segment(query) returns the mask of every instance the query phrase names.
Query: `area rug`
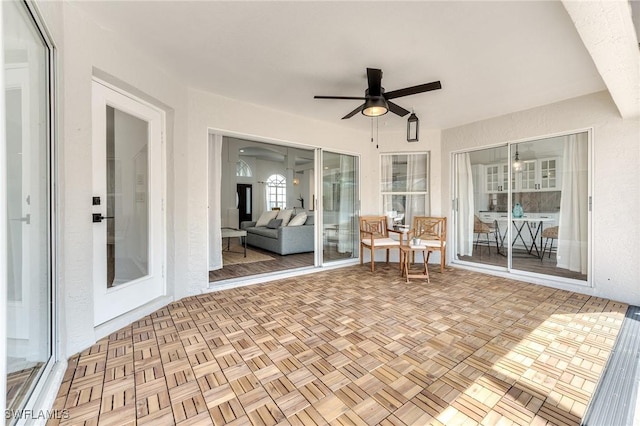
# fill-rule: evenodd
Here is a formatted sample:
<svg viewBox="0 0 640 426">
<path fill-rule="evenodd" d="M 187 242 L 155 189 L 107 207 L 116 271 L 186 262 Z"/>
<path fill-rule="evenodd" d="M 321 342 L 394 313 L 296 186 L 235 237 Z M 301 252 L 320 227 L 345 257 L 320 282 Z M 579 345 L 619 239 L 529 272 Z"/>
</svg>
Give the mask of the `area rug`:
<svg viewBox="0 0 640 426">
<path fill-rule="evenodd" d="M 243 248 L 238 246 L 235 247 L 232 247 L 230 251 L 226 250 L 226 247 L 223 251 L 223 267 L 236 264 L 240 264 L 260 262 L 274 260 L 274 258 L 270 256 L 253 250 L 247 247 L 246 253 L 246 257 L 244 257 Z"/>
</svg>

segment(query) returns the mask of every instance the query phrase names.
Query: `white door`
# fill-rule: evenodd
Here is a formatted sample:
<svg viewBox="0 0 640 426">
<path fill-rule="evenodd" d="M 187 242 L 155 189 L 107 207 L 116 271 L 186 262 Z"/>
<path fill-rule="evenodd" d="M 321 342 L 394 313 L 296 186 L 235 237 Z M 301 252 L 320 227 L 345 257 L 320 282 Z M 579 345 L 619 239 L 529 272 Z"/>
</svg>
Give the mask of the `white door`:
<svg viewBox="0 0 640 426">
<path fill-rule="evenodd" d="M 93 88 L 93 203 L 92 217 L 86 218 L 93 221 L 94 253 L 94 325 L 98 325 L 143 305 L 165 294 L 164 268 L 165 251 L 164 228 L 163 118 L 162 112 L 145 103 L 113 89 L 98 81 L 93 81 Z"/>
</svg>

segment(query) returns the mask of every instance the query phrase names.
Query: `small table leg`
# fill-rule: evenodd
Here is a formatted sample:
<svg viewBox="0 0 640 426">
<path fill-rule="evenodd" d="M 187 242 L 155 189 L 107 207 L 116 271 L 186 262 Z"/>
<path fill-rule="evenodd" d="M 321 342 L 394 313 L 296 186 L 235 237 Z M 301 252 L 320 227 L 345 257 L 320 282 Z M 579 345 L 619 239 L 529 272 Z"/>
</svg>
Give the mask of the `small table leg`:
<svg viewBox="0 0 640 426">
<path fill-rule="evenodd" d="M 246 253 L 247 247 L 246 240 L 246 236 L 242 236 L 241 239 L 244 249 L 244 256 L 246 259 Z"/>
</svg>

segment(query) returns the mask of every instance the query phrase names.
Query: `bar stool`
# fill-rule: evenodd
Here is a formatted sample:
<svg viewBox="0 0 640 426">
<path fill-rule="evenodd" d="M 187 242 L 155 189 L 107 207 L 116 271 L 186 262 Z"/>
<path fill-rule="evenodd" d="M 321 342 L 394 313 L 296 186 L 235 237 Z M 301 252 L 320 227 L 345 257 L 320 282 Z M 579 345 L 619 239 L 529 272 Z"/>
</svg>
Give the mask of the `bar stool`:
<svg viewBox="0 0 640 426">
<path fill-rule="evenodd" d="M 543 230 L 541 237 L 545 239 L 541 258 L 541 262 L 547 250 L 547 246 L 550 239 L 549 254 L 549 258 L 551 258 L 551 252 L 557 253 L 557 246 L 555 249 L 553 246 L 554 242 L 558 237 L 558 226 L 554 226 Z"/>
</svg>

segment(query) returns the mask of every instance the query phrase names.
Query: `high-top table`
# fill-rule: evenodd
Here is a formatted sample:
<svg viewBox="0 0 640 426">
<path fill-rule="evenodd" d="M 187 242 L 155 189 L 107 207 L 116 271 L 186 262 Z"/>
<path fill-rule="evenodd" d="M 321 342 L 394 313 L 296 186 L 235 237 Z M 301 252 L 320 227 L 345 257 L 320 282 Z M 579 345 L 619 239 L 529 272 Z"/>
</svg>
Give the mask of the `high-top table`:
<svg viewBox="0 0 640 426">
<path fill-rule="evenodd" d="M 541 258 L 542 238 L 542 234 L 544 223 L 554 221 L 554 218 L 533 218 L 524 216 L 519 218 L 512 217 L 511 219 L 513 226 L 516 232 L 511 245 L 513 247 L 519 238 L 529 255 L 534 255 L 533 251 L 535 248 L 535 256 Z M 531 246 L 528 246 L 522 235 L 522 231 L 526 228 L 531 238 Z M 504 239 L 507 234 L 506 232 L 501 238 L 501 248 L 504 248 Z M 497 219 L 497 221 L 502 222 L 509 220 L 506 217 Z M 538 247 L 537 243 L 538 235 L 540 238 L 540 247 Z"/>
<path fill-rule="evenodd" d="M 238 237 L 242 239 L 241 240 L 244 250 L 244 257 L 246 257 L 246 237 L 247 233 L 246 230 L 241 230 L 233 228 L 221 228 L 222 239 L 227 238 L 227 250 L 230 251 L 230 239 L 234 237 Z"/>
</svg>

